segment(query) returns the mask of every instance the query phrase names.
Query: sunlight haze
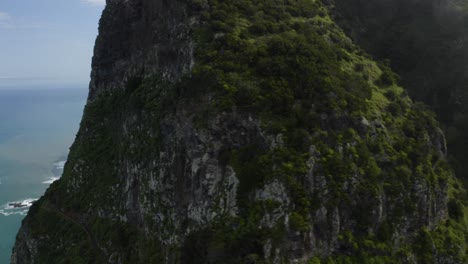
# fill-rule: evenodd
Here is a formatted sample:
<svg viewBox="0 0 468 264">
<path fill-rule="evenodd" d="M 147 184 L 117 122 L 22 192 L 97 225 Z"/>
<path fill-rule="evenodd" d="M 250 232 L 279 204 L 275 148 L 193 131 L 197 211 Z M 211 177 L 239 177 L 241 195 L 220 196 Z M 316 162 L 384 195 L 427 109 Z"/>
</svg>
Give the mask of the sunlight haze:
<svg viewBox="0 0 468 264">
<path fill-rule="evenodd" d="M 51 87 L 66 87 L 87 86 L 90 74 L 92 53 L 95 39 L 97 35 L 98 20 L 105 4 L 105 0 L 20 0 L 0 0 L 0 88 L 9 88 L 38 86 Z"/>
</svg>

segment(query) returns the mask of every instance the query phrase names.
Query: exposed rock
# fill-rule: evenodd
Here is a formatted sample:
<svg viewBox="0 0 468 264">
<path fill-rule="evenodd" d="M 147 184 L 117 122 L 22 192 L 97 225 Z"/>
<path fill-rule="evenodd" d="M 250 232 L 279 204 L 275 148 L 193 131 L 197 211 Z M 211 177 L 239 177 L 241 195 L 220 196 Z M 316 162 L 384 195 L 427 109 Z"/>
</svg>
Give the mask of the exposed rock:
<svg viewBox="0 0 468 264">
<path fill-rule="evenodd" d="M 392 258 L 399 262 L 409 255 L 399 256 L 398 252 L 409 247 L 422 227 L 430 230 L 447 217 L 447 181 L 452 175 L 443 165 L 445 149 L 442 138 L 435 125 L 420 127 L 410 117 L 417 116 L 419 110 L 409 107 L 398 117 L 384 112 L 372 98 L 373 92 L 384 98 L 384 90 L 356 73 L 342 69 L 347 56 L 368 61 L 329 18 L 325 8 L 319 1 L 292 2 L 284 5 L 287 16 L 279 19 L 263 18 L 271 24 L 252 26 L 256 14 L 277 14 L 276 2 L 252 3 L 249 7 L 235 1 L 211 1 L 115 0 L 108 2 L 100 23 L 100 33 L 96 44 L 89 98 L 81 126 L 62 177 L 29 212 L 19 233 L 12 257 L 12 263 L 306 263 L 313 258 L 352 258 L 366 253 L 380 261 Z M 298 67 L 298 73 L 283 75 L 283 71 Z M 254 52 L 251 56 L 237 57 L 237 52 Z"/>
</svg>

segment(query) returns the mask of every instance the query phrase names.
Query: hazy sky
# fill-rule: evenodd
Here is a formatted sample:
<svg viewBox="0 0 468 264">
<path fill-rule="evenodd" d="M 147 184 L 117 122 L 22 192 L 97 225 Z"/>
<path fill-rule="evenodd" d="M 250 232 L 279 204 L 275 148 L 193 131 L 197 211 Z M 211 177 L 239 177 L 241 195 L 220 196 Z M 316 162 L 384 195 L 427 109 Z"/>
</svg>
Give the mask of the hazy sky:
<svg viewBox="0 0 468 264">
<path fill-rule="evenodd" d="M 70 87 L 87 86 L 89 82 L 92 52 L 97 33 L 98 23 L 102 10 L 105 4 L 105 0 L 0 0 L 0 88 L 10 87 L 27 88 L 38 86 Z"/>
</svg>

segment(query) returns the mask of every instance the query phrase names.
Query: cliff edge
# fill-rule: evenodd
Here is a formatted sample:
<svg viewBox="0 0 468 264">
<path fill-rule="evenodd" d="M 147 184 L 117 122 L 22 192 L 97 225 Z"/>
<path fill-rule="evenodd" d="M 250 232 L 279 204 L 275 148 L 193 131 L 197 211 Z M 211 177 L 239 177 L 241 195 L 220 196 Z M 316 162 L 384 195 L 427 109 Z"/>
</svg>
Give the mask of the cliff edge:
<svg viewBox="0 0 468 264">
<path fill-rule="evenodd" d="M 44 196 L 32 206 L 18 234 L 11 263 L 382 263 L 466 263 L 463 233 L 453 236 L 464 216 L 462 204 L 448 205 L 450 192 L 465 192 L 457 182 L 445 160 L 446 150 L 444 137 L 430 111 L 420 104 L 415 104 L 398 84 L 397 77 L 387 66 L 374 61 L 354 44 L 331 19 L 325 6 L 320 1 L 117 0 L 108 0 L 101 20 L 94 54 L 89 96 L 80 128 L 61 179 L 51 185 Z"/>
</svg>

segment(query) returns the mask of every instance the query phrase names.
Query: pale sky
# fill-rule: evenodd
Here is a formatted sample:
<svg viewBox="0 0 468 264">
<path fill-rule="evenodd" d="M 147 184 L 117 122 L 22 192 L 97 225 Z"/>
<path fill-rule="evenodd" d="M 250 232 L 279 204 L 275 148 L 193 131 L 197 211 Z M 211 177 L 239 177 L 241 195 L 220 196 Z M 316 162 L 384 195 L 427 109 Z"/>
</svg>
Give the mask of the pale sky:
<svg viewBox="0 0 468 264">
<path fill-rule="evenodd" d="M 89 82 L 93 47 L 97 33 L 98 23 L 102 10 L 105 5 L 105 0 L 0 0 L 0 88 L 30 88 L 48 86 L 60 88 L 75 87 L 87 87 Z"/>
</svg>

